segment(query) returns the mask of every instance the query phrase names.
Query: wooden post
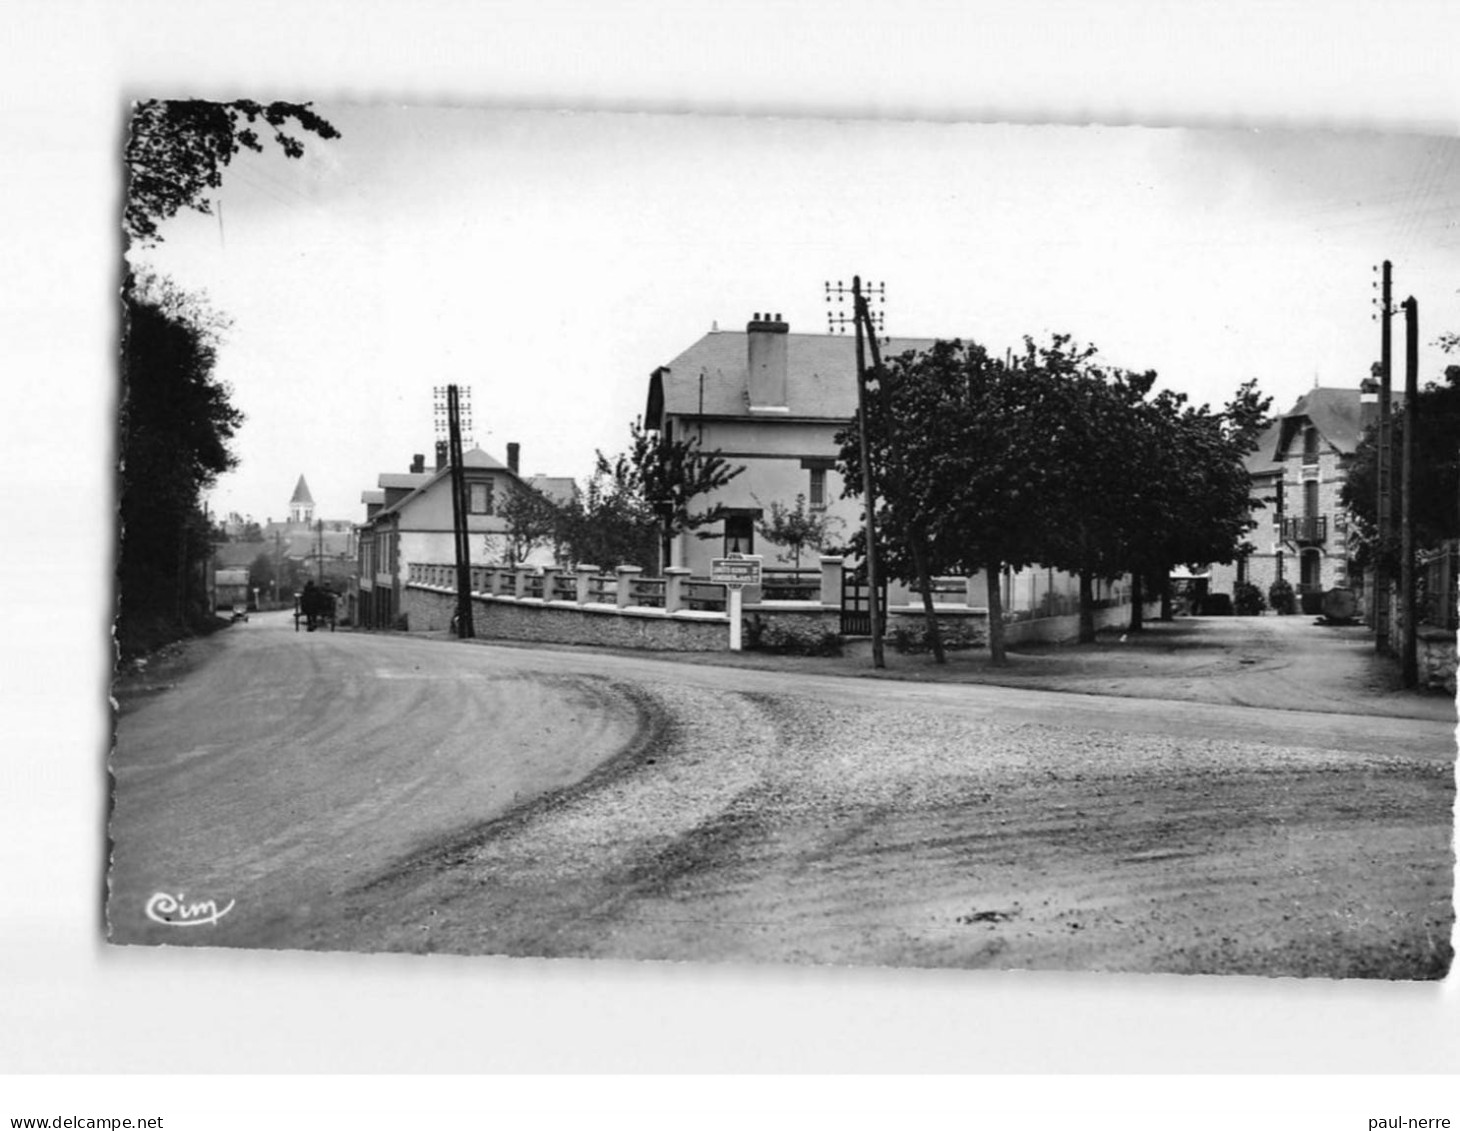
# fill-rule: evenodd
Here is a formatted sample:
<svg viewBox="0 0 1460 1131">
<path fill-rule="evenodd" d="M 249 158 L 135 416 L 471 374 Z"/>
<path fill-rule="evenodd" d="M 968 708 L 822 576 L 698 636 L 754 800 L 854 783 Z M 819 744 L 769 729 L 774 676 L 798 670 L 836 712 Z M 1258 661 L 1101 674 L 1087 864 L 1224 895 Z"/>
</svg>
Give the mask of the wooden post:
<svg viewBox="0 0 1460 1131">
<path fill-rule="evenodd" d="M 1401 488 L 1401 558 L 1400 563 L 1401 597 L 1404 626 L 1401 661 L 1402 681 L 1405 687 L 1414 688 L 1418 682 L 1417 645 L 1418 647 L 1413 508 L 1414 446 L 1418 400 L 1418 303 L 1411 295 L 1403 304 L 1406 320 L 1406 377 L 1403 422 Z"/>
</svg>

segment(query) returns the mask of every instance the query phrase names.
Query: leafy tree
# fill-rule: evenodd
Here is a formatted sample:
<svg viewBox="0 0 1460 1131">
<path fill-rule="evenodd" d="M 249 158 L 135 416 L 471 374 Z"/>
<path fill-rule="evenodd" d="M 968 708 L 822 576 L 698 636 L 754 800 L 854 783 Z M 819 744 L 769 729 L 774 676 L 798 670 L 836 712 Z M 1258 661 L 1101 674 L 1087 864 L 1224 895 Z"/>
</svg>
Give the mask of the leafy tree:
<svg viewBox="0 0 1460 1131">
<path fill-rule="evenodd" d="M 1032 369 L 1006 365 L 976 343 L 941 341 L 924 353 L 906 353 L 889 361 L 879 376 L 879 394 L 868 401 L 869 452 L 878 496 L 879 561 L 890 576 L 911 582 L 924 573 L 987 573 L 991 656 L 996 665 L 1006 662 L 1000 580 L 1004 567 L 1029 564 L 1039 544 L 1039 502 L 1044 497 L 1042 460 L 1030 457 L 1038 448 L 1042 396 Z M 840 464 L 849 495 L 861 494 L 859 429 L 852 427 L 839 434 Z M 861 531 L 852 541 L 859 549 L 864 540 Z M 889 437 L 897 436 L 896 458 Z"/>
<path fill-rule="evenodd" d="M 565 565 L 593 564 L 609 570 L 620 564 L 636 565 L 645 570 L 652 570 L 657 548 L 657 528 L 653 514 L 644 504 L 634 484 L 630 481 L 627 461 L 622 457 L 610 460 L 599 451 L 593 474 L 574 499 L 556 505 L 559 524 L 554 536 L 561 546 L 559 561 Z"/>
<path fill-rule="evenodd" d="M 668 430 L 651 431 L 644 428 L 640 418 L 632 424 L 629 450 L 617 456 L 610 466 L 600 452 L 600 471 L 606 471 L 616 483 L 621 483 L 658 522 L 660 543 L 660 565 L 669 565 L 671 541 L 681 533 L 701 531 L 703 527 L 721 521 L 728 511 L 724 504 L 696 505 L 696 501 L 728 484 L 745 470 L 743 466 L 732 466 L 718 451 L 705 453 L 697 437 L 676 440 Z M 711 536 L 700 532 L 699 537 Z"/>
<path fill-rule="evenodd" d="M 269 552 L 261 552 L 254 559 L 249 568 L 249 586 L 262 592 L 272 593 L 276 577 L 273 558 Z"/>
<path fill-rule="evenodd" d="M 985 573 L 988 585 L 991 656 L 996 664 L 1005 660 L 1000 579 L 1005 570 L 1040 562 L 1081 576 L 1082 639 L 1094 639 L 1093 580 L 1125 574 L 1165 578 L 1173 564 L 1231 560 L 1250 524 L 1247 474 L 1243 463 L 1267 404 L 1248 383 L 1224 414 L 1189 408 L 1177 393 L 1149 397 L 1155 373 L 1136 374 L 1100 365 L 1094 347 L 1076 344 L 1068 335 L 1055 335 L 1045 345 L 1026 338 L 1023 351 L 1005 362 L 975 343 L 939 342 L 926 352 L 893 358 L 880 375 L 881 395 L 868 401 L 869 447 L 878 497 L 879 555 L 890 575 L 906 580 L 925 575 L 916 558 L 936 573 Z M 841 467 L 851 495 L 861 494 L 859 438 L 853 427 L 840 433 Z"/>
<path fill-rule="evenodd" d="M 1184 395 L 1164 391 L 1133 409 L 1134 434 L 1131 438 L 1131 476 L 1142 485 L 1138 492 L 1128 492 L 1128 569 L 1133 579 L 1130 631 L 1142 628 L 1145 581 L 1156 581 L 1163 596 L 1163 615 L 1169 616 L 1169 575 L 1174 566 L 1197 568 L 1215 562 L 1229 563 L 1249 548 L 1244 539 L 1253 526 L 1250 476 L 1244 464 L 1267 420 L 1271 398 L 1262 396 L 1253 380 L 1242 385 L 1222 413 L 1188 406 Z"/>
<path fill-rule="evenodd" d="M 130 176 L 123 221 L 126 233 L 144 246 L 162 241 L 158 225 L 184 208 L 211 214 L 211 193 L 222 185 L 222 171 L 242 149 L 264 152 L 259 129 L 267 127 L 287 158 L 300 158 L 304 150 L 303 141 L 285 130 L 292 121 L 300 129 L 326 139 L 339 138 L 339 131 L 304 104 L 277 102 L 265 104 L 243 99 L 230 102 L 191 100 L 151 100 L 135 103 L 125 157 Z"/>
<path fill-rule="evenodd" d="M 1392 545 L 1381 546 L 1378 525 L 1377 469 L 1378 461 L 1377 427 L 1370 428 L 1357 448 L 1341 491 L 1341 501 L 1352 517 L 1350 537 L 1358 564 L 1364 567 L 1382 555 L 1393 573 L 1399 569 L 1398 511 L 1403 485 L 1402 451 L 1404 435 L 1412 417 L 1414 424 L 1413 456 L 1414 478 L 1411 501 L 1416 547 L 1431 547 L 1446 539 L 1460 537 L 1460 413 L 1460 366 L 1446 366 L 1443 382 L 1428 382 L 1420 391 L 1412 411 L 1397 410 L 1391 418 L 1393 445 L 1393 493 L 1396 527 Z"/>
<path fill-rule="evenodd" d="M 524 561 L 536 547 L 549 543 L 559 543 L 565 517 L 558 504 L 543 493 L 524 483 L 520 483 L 510 491 L 500 513 L 507 526 L 508 565 L 517 565 Z"/>
<path fill-rule="evenodd" d="M 199 506 L 201 491 L 236 462 L 228 445 L 243 417 L 229 402 L 229 390 L 213 378 L 220 322 L 204 304 L 160 280 L 145 275 L 128 278 L 123 291 L 126 337 L 122 354 L 123 395 L 120 414 L 120 519 L 118 632 L 124 651 L 133 651 L 156 639 L 159 624 L 176 634 L 197 621 L 205 601 L 194 581 L 197 566 L 211 554 L 212 531 Z"/>
<path fill-rule="evenodd" d="M 120 514 L 118 639 L 124 653 L 145 650 L 205 622 L 200 565 L 211 551 L 209 527 L 198 505 L 202 490 L 236 462 L 228 445 L 243 417 L 229 404 L 229 391 L 212 377 L 225 320 L 197 298 L 146 272 L 127 270 L 123 286 L 124 324 L 120 434 Z M 338 137 L 338 131 L 303 105 L 239 100 L 228 103 L 152 100 L 135 105 L 126 151 L 129 174 L 123 221 L 126 235 L 141 247 L 162 241 L 158 225 L 184 207 L 210 212 L 210 193 L 222 185 L 222 171 L 242 148 L 262 152 L 258 127 L 267 126 L 288 158 L 302 155 L 302 141 L 285 130 L 291 121 L 322 138 Z"/>
<path fill-rule="evenodd" d="M 771 544 L 785 548 L 791 552 L 795 568 L 799 569 L 801 554 L 808 550 L 820 551 L 827 545 L 833 525 L 840 525 L 840 520 L 825 513 L 808 509 L 805 494 L 797 494 L 793 508 L 774 500 L 769 506 L 769 518 L 758 523 L 759 533 Z"/>
</svg>

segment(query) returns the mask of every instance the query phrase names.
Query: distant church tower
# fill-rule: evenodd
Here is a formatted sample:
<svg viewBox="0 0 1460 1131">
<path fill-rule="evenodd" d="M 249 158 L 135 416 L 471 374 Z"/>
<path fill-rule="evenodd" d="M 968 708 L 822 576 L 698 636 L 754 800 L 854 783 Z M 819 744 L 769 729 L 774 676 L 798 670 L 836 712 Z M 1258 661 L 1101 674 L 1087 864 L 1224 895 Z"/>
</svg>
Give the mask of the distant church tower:
<svg viewBox="0 0 1460 1131">
<path fill-rule="evenodd" d="M 289 504 L 289 523 L 309 524 L 313 521 L 314 501 L 303 475 L 301 475 Z"/>
</svg>

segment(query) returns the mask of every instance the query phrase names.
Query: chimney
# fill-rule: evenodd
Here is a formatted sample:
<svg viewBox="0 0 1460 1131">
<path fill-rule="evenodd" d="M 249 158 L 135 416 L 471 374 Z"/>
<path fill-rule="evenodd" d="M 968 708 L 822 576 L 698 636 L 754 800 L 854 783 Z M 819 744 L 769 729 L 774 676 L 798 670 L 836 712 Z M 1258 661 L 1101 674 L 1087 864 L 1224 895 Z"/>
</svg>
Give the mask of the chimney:
<svg viewBox="0 0 1460 1131">
<path fill-rule="evenodd" d="M 751 410 L 787 411 L 787 338 L 789 327 L 778 315 L 756 313 L 746 327 L 748 347 L 748 384 L 747 389 Z"/>
<path fill-rule="evenodd" d="M 424 472 L 425 460 L 424 454 L 414 454 L 412 460 L 410 471 L 413 474 L 419 474 Z"/>
<path fill-rule="evenodd" d="M 519 475 L 520 457 L 520 444 L 516 442 L 509 442 L 507 445 L 507 465 L 510 472 L 515 475 Z"/>
<path fill-rule="evenodd" d="M 449 443 L 445 440 L 438 440 L 436 443 L 436 449 L 435 453 L 436 457 L 435 470 L 438 471 L 447 466 L 449 462 Z"/>
<path fill-rule="evenodd" d="M 1378 422 L 1380 393 L 1380 383 L 1372 377 L 1363 380 L 1360 385 L 1360 428 L 1362 432 Z"/>
</svg>

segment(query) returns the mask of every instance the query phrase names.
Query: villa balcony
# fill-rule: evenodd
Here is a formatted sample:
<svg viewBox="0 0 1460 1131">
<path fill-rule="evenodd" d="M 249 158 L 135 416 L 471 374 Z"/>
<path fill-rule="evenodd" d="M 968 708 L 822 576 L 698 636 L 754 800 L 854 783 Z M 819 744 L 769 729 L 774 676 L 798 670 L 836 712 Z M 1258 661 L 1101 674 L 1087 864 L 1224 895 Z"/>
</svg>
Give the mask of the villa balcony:
<svg viewBox="0 0 1460 1131">
<path fill-rule="evenodd" d="M 1328 516 L 1305 516 L 1282 519 L 1281 535 L 1283 541 L 1304 545 L 1313 545 L 1326 543 L 1328 530 Z"/>
</svg>

